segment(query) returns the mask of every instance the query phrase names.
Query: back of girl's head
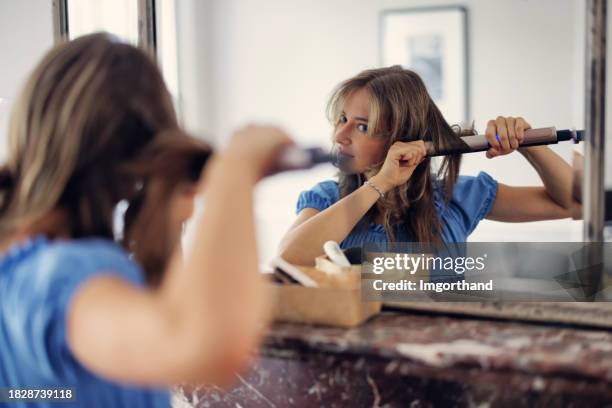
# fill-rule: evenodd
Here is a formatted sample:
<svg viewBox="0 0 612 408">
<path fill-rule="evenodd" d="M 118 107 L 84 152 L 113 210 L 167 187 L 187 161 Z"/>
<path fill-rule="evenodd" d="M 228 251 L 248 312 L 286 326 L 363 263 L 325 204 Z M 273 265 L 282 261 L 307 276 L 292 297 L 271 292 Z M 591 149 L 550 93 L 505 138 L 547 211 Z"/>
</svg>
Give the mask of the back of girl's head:
<svg viewBox="0 0 612 408">
<path fill-rule="evenodd" d="M 144 53 L 105 34 L 93 34 L 59 45 L 50 51 L 32 73 L 13 111 L 9 131 L 8 161 L 3 171 L 4 179 L 13 183 L 10 196 L 5 197 L 3 204 L 3 230 L 35 220 L 58 205 L 71 213 L 71 231 L 75 236 L 90 235 L 110 236 L 109 211 L 123 193 L 117 184 L 120 177 L 117 164 L 131 158 L 149 142 L 159 130 L 177 126 L 171 103 L 160 75 L 153 62 Z"/>
<path fill-rule="evenodd" d="M 67 226 L 71 237 L 98 236 L 112 238 L 113 210 L 119 200 L 130 199 L 142 185 L 142 176 L 130 170 L 128 164 L 141 157 L 144 150 L 162 134 L 174 134 L 181 139 L 188 138 L 179 131 L 171 99 L 155 62 L 144 52 L 105 33 L 96 33 L 58 45 L 47 54 L 32 73 L 13 110 L 9 130 L 8 161 L 0 170 L 0 187 L 3 192 L 0 207 L 0 235 L 5 236 L 38 220 L 51 210 L 60 209 L 69 214 Z M 204 146 L 193 144 L 190 153 L 207 156 L 208 151 Z"/>
<path fill-rule="evenodd" d="M 337 125 L 345 101 L 355 90 L 366 89 L 369 96 L 370 108 L 368 123 L 368 136 L 375 138 L 384 138 L 387 149 L 395 142 L 408 142 L 420 140 L 429 142 L 437 149 L 449 149 L 464 145 L 457 133 L 464 133 L 457 127 L 452 127 L 448 124 L 430 96 L 423 81 L 417 73 L 399 66 L 388 67 L 366 70 L 340 84 L 333 93 L 327 107 L 328 117 L 333 126 Z M 435 213 L 431 172 L 430 159 L 426 158 L 415 170 L 408 184 L 392 191 L 384 203 L 387 209 L 385 222 L 390 239 L 393 239 L 393 225 L 410 217 L 409 226 L 418 241 L 436 242 L 439 237 L 439 227 Z M 438 177 L 442 177 L 446 190 L 446 198 L 449 199 L 458 175 L 460 163 L 460 155 L 445 157 L 438 171 Z M 340 175 L 341 196 L 348 195 L 362 183 L 362 175 Z M 383 162 L 374 165 L 373 169 L 381 169 Z"/>
</svg>

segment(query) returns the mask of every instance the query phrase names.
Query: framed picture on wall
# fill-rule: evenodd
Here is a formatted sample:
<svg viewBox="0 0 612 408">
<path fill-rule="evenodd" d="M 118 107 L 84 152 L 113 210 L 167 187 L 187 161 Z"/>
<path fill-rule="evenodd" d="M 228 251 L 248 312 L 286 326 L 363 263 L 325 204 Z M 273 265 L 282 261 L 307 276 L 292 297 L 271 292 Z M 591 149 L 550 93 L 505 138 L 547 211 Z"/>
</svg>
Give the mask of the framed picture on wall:
<svg viewBox="0 0 612 408">
<path fill-rule="evenodd" d="M 390 10 L 382 12 L 380 20 L 380 64 L 384 66 L 399 65 L 417 72 L 423 79 L 431 96 L 449 123 L 460 123 L 469 120 L 468 46 L 467 41 L 467 11 L 463 6 Z"/>
</svg>

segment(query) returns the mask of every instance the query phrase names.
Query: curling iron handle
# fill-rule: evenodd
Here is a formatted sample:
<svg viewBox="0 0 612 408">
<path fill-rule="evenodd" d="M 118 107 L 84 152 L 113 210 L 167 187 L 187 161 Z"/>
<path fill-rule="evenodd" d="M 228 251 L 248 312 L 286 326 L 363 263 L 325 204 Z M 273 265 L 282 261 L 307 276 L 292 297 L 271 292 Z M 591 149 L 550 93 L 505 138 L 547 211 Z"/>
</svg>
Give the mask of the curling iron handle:
<svg viewBox="0 0 612 408">
<path fill-rule="evenodd" d="M 525 136 L 521 146 L 552 144 L 557 143 L 557 133 L 555 127 L 547 127 L 545 128 L 529 129 L 525 131 Z M 454 153 L 462 153 L 482 151 L 487 151 L 490 147 L 489 143 L 485 135 L 475 135 L 460 137 L 467 147 L 465 150 L 457 151 Z M 451 152 L 436 152 L 431 142 L 426 142 L 426 146 L 427 156 L 437 156 L 447 154 Z"/>
<path fill-rule="evenodd" d="M 274 168 L 274 172 L 278 172 L 290 170 L 295 170 L 308 169 L 318 164 L 325 163 L 329 163 L 334 161 L 335 157 L 322 149 L 317 147 L 311 148 L 301 148 L 297 146 L 289 146 L 280 152 L 276 160 L 276 164 Z"/>
<path fill-rule="evenodd" d="M 541 144 L 547 144 L 556 143 L 557 139 L 556 131 L 556 127 L 546 127 L 548 128 L 529 129 L 525 131 L 524 139 L 520 146 L 523 146 Z M 490 147 L 485 135 L 477 135 L 471 136 L 462 137 L 462 140 L 473 150 L 479 150 L 483 149 L 488 150 Z"/>
</svg>

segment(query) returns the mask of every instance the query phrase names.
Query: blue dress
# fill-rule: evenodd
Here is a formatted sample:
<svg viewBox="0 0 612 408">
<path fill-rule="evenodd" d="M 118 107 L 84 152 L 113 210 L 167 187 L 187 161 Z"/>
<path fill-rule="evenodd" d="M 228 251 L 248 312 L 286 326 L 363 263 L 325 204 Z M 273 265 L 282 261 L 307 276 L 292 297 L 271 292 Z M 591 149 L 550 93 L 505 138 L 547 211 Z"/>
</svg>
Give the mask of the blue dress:
<svg viewBox="0 0 612 408">
<path fill-rule="evenodd" d="M 464 242 L 484 217 L 489 213 L 495 200 L 497 191 L 497 183 L 491 176 L 484 172 L 480 172 L 477 176 L 459 176 L 458 180 L 454 187 L 452 197 L 447 206 L 444 201 L 444 193 L 439 182 L 434 185 L 434 200 L 441 223 L 441 232 L 442 240 L 447 243 Z M 329 207 L 339 200 L 339 187 L 336 181 L 329 180 L 317 184 L 310 190 L 302 192 L 299 197 L 297 205 L 297 214 L 305 208 L 313 208 L 321 211 Z M 367 243 L 387 243 L 387 237 L 384 225 L 371 223 L 369 225 L 355 228 L 340 244 L 341 248 L 361 247 Z M 403 229 L 395 229 L 396 242 L 408 242 L 412 241 L 408 232 Z"/>
<path fill-rule="evenodd" d="M 43 237 L 37 237 L 14 246 L 0 259 L 0 387 L 9 387 L 19 389 L 47 389 L 71 387 L 75 393 L 75 402 L 10 402 L 7 407 L 57 407 L 61 406 L 82 407 L 170 407 L 170 395 L 168 390 L 138 387 L 121 384 L 99 377 L 81 364 L 72 353 L 67 342 L 66 323 L 70 302 L 80 286 L 93 277 L 102 274 L 113 274 L 137 286 L 145 286 L 144 272 L 133 262 L 122 248 L 111 241 L 99 239 L 86 239 L 67 241 L 50 241 Z"/>
</svg>

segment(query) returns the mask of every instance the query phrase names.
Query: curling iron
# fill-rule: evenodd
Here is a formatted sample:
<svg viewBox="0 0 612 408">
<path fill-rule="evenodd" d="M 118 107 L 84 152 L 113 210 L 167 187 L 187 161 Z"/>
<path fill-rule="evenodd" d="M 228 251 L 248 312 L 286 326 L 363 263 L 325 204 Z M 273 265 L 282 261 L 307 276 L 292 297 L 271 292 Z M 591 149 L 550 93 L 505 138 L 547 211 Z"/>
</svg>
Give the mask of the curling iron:
<svg viewBox="0 0 612 408">
<path fill-rule="evenodd" d="M 339 168 L 343 160 L 342 154 L 337 152 L 329 153 L 320 148 L 301 148 L 293 146 L 286 149 L 280 154 L 275 167 L 275 172 L 280 171 L 303 169 L 307 169 L 322 163 L 331 163 Z M 530 146 L 555 144 L 565 141 L 571 141 L 574 143 L 578 143 L 583 140 L 584 131 L 571 129 L 567 130 L 558 130 L 554 127 L 545 127 L 547 128 L 529 129 L 525 131 L 524 139 L 520 146 L 523 147 Z M 462 146 L 455 147 L 448 149 L 435 149 L 433 143 L 429 141 L 425 142 L 426 152 L 426 157 L 431 157 L 487 151 L 491 146 L 488 142 L 485 135 L 474 135 L 470 136 L 464 136 L 460 138 L 463 142 Z"/>
<path fill-rule="evenodd" d="M 275 172 L 291 170 L 306 169 L 313 167 L 318 164 L 327 163 L 335 163 L 337 159 L 335 154 L 327 152 L 321 148 L 316 147 L 312 148 L 302 148 L 295 146 L 290 146 L 282 151 L 277 159 L 274 169 Z"/>
</svg>

